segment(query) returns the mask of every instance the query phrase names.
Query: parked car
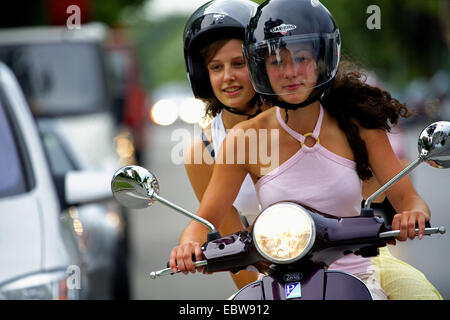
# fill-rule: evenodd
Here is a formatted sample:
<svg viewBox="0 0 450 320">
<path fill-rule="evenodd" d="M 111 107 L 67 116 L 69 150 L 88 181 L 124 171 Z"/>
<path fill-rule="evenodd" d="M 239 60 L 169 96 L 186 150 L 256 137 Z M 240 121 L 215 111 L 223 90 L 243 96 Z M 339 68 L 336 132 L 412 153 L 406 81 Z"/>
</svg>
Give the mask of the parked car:
<svg viewBox="0 0 450 320">
<path fill-rule="evenodd" d="M 124 213 L 118 203 L 112 199 L 110 189 L 109 182 L 111 175 L 109 171 L 93 170 L 85 167 L 71 147 L 67 140 L 59 135 L 54 123 L 44 119 L 38 122 L 38 128 L 44 148 L 58 193 L 58 197 L 63 215 L 67 215 L 78 221 L 79 227 L 76 233 L 77 244 L 82 254 L 82 258 L 85 263 L 89 286 L 88 299 L 129 299 L 128 256 L 128 244 L 126 234 Z M 79 180 L 78 184 L 81 188 L 72 191 L 70 195 L 66 193 L 65 184 L 72 180 Z M 97 198 L 88 203 L 80 204 L 78 198 L 88 199 L 93 189 Z M 81 186 L 86 183 L 90 184 L 90 189 L 85 189 Z M 103 197 L 97 197 L 100 193 Z"/>
<path fill-rule="evenodd" d="M 0 167 L 3 173 L 0 189 L 0 299 L 73 299 L 84 298 L 88 295 L 85 269 L 74 236 L 76 221 L 69 216 L 62 216 L 56 191 L 35 123 L 18 84 L 12 73 L 4 64 L 0 62 Z M 67 186 L 64 193 L 71 194 L 74 189 L 84 186 Z M 71 276 L 77 277 L 70 286 Z M 78 197 L 77 202 L 82 203 L 85 199 Z M 94 199 L 96 196 L 93 191 L 90 195 Z"/>
<path fill-rule="evenodd" d="M 112 106 L 104 48 L 104 44 L 108 36 L 108 28 L 96 23 L 82 26 L 81 30 L 69 30 L 63 27 L 37 27 L 0 30 L 0 60 L 5 62 L 15 74 L 22 88 L 31 111 L 36 121 L 57 192 L 61 214 L 75 220 L 78 227 L 75 231 L 76 243 L 86 268 L 86 274 L 89 288 L 86 299 L 116 299 L 129 297 L 127 259 L 128 244 L 126 212 L 113 201 L 109 189 L 109 180 L 114 171 L 122 165 L 115 143 L 120 137 Z M 80 185 L 88 184 L 93 188 L 97 185 L 97 191 L 108 189 L 107 194 L 100 198 L 94 198 L 87 204 L 80 205 L 76 194 L 68 195 L 64 185 L 76 179 Z M 83 197 L 88 197 L 88 188 L 81 187 L 76 190 Z M 75 196 L 73 200 L 68 196 Z"/>
</svg>

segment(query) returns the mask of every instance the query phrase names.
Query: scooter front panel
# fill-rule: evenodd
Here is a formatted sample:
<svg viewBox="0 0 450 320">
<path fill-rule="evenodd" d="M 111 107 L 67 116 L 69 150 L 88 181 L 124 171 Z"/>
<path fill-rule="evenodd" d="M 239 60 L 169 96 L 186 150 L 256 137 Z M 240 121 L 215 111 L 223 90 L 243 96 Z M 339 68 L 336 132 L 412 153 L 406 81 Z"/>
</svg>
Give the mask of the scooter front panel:
<svg viewBox="0 0 450 320">
<path fill-rule="evenodd" d="M 262 285 L 262 281 L 256 281 L 246 286 L 239 291 L 238 292 L 232 299 L 233 300 L 265 300 Z"/>
<path fill-rule="evenodd" d="M 327 270 L 326 273 L 326 287 L 325 300 L 373 300 L 370 292 L 365 283 L 355 276 L 348 273 L 343 272 L 334 270 Z"/>
<path fill-rule="evenodd" d="M 232 300 L 287 300 L 287 292 L 290 286 L 294 284 L 299 283 L 300 288 L 298 288 L 301 294 L 292 300 L 322 300 L 324 295 L 324 269 L 319 269 L 296 282 L 289 282 L 279 281 L 275 276 L 266 276 L 260 281 L 255 282 L 241 289 Z"/>
</svg>

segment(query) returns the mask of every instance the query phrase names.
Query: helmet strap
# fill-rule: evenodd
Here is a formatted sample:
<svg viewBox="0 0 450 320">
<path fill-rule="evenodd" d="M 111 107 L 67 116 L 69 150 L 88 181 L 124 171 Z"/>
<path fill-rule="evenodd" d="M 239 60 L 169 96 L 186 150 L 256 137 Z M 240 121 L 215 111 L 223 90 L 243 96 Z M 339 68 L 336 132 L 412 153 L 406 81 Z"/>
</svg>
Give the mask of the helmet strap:
<svg viewBox="0 0 450 320">
<path fill-rule="evenodd" d="M 262 102 L 258 94 L 255 94 L 249 102 L 250 107 L 251 106 L 253 106 L 256 104 L 258 108 L 257 109 L 253 114 L 242 112 L 233 108 L 231 108 L 218 101 L 222 108 L 234 114 L 240 115 L 244 115 L 248 116 L 247 120 L 252 118 L 256 116 L 262 112 L 261 105 L 262 107 Z"/>
</svg>

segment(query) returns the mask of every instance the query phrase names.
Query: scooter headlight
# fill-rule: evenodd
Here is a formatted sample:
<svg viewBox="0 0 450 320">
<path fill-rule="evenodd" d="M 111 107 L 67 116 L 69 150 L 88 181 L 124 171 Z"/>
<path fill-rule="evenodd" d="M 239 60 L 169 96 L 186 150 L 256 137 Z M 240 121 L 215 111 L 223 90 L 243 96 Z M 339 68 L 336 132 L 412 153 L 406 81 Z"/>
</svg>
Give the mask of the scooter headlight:
<svg viewBox="0 0 450 320">
<path fill-rule="evenodd" d="M 308 211 L 299 205 L 292 203 L 282 202 L 273 205 L 265 209 L 258 217 L 255 223 L 253 231 L 253 236 L 256 248 L 261 255 L 273 263 L 284 264 L 291 263 L 298 260 L 308 253 L 314 243 L 315 237 L 315 224 Z"/>
</svg>

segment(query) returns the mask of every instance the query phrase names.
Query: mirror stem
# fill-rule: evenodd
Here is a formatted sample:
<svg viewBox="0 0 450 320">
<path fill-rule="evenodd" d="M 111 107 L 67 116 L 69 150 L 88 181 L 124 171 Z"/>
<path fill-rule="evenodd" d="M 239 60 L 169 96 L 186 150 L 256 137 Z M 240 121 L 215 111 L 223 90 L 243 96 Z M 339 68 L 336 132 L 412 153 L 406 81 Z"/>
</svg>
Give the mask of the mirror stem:
<svg viewBox="0 0 450 320">
<path fill-rule="evenodd" d="M 194 214 L 193 214 L 186 210 L 174 204 L 160 196 L 155 193 L 155 194 L 152 195 L 152 198 L 176 210 L 184 215 L 201 223 L 206 226 L 209 230 L 211 232 L 216 231 L 216 230 L 212 224 L 206 220 Z"/>
<path fill-rule="evenodd" d="M 365 202 L 364 209 L 369 209 L 372 202 L 375 198 L 376 198 L 393 184 L 399 180 L 411 171 L 421 163 L 425 160 L 421 157 L 418 157 L 416 160 L 411 163 L 404 169 L 398 174 L 379 189 L 368 198 Z"/>
</svg>

